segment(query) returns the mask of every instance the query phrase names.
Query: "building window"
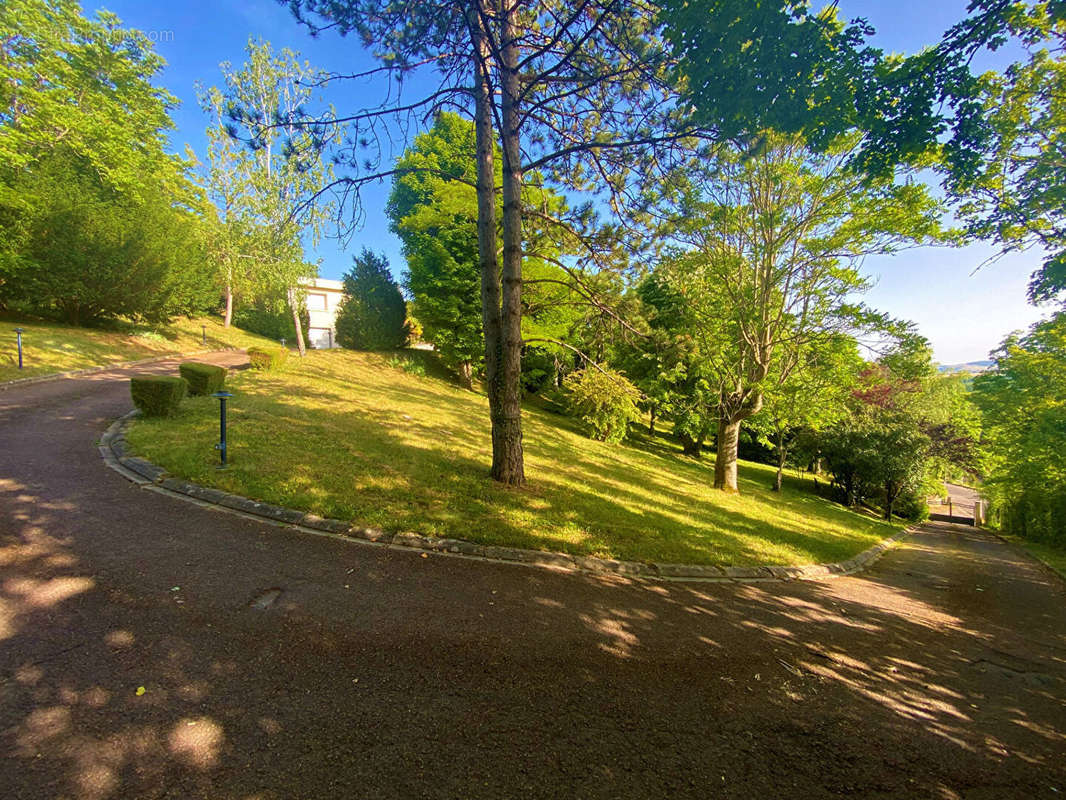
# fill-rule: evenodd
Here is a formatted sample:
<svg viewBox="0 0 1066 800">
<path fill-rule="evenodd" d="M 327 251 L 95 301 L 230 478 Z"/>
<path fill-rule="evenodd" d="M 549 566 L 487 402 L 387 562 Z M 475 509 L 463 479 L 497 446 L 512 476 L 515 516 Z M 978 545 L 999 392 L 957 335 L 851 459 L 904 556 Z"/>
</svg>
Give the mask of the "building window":
<svg viewBox="0 0 1066 800">
<path fill-rule="evenodd" d="M 309 293 L 308 292 L 306 300 L 307 308 L 310 311 L 323 311 L 327 310 L 327 300 L 325 294 Z"/>
</svg>

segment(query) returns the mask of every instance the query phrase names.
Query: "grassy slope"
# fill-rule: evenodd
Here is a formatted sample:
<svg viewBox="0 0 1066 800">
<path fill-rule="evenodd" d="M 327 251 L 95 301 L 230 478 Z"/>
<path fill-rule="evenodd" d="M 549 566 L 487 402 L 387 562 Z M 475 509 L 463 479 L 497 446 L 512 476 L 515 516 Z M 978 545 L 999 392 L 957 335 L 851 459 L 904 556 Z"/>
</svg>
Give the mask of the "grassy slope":
<svg viewBox="0 0 1066 800">
<path fill-rule="evenodd" d="M 270 340 L 233 328 L 225 329 L 218 318 L 181 319 L 168 326 L 150 327 L 121 326 L 114 329 L 79 328 L 46 322 L 27 322 L 0 317 L 0 382 L 10 380 L 107 365 L 112 363 L 150 358 L 170 354 L 228 347 L 246 348 L 255 344 L 269 344 Z M 24 369 L 18 370 L 15 327 L 23 327 Z M 201 339 L 201 324 L 206 325 L 207 345 L 205 349 Z"/>
<path fill-rule="evenodd" d="M 898 529 L 847 510 L 809 493 L 810 481 L 788 480 L 781 496 L 769 491 L 773 470 L 763 465 L 741 463 L 741 497 L 710 490 L 714 463 L 683 458 L 671 443 L 656 440 L 613 446 L 587 440 L 564 417 L 528 408 L 524 420 L 528 490 L 508 490 L 486 479 L 490 451 L 486 399 L 435 377 L 417 377 L 389 365 L 385 356 L 342 351 L 314 352 L 277 373 L 240 372 L 231 378 L 231 469 L 216 471 L 217 408 L 213 399 L 190 398 L 177 419 L 139 421 L 128 434 L 133 450 L 185 478 L 269 502 L 392 530 L 409 530 L 488 543 L 639 560 L 724 564 L 829 562 L 846 559 Z"/>
</svg>

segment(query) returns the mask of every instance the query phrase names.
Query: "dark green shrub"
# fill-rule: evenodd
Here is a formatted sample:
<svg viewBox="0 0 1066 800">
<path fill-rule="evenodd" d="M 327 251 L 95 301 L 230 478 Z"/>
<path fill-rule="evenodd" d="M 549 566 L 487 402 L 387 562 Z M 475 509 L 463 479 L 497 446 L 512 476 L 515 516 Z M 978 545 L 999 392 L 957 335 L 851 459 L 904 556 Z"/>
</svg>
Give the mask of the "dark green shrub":
<svg viewBox="0 0 1066 800">
<path fill-rule="evenodd" d="M 144 416 L 172 416 L 177 410 L 186 393 L 188 384 L 184 378 L 169 376 L 143 376 L 130 379 L 131 396 L 134 404 Z"/>
<path fill-rule="evenodd" d="M 279 348 L 266 348 L 254 347 L 247 350 L 249 356 L 251 367 L 258 370 L 272 370 L 280 368 L 286 361 L 288 357 L 288 350 Z"/>
<path fill-rule="evenodd" d="M 337 342 L 343 347 L 360 350 L 390 350 L 405 345 L 409 332 L 405 326 L 407 308 L 399 287 L 392 279 L 385 256 L 375 254 L 365 248 L 355 259 L 353 267 L 344 277 L 345 297 L 337 310 L 336 325 Z"/>
<path fill-rule="evenodd" d="M 182 363 L 179 367 L 180 376 L 188 382 L 188 391 L 190 395 L 208 395 L 222 390 L 228 370 L 223 367 L 211 364 L 195 362 Z"/>
<path fill-rule="evenodd" d="M 554 354 L 543 348 L 535 347 L 525 347 L 522 354 L 520 378 L 524 394 L 537 394 L 547 387 L 550 382 L 555 382 L 557 358 Z"/>
<path fill-rule="evenodd" d="M 929 515 L 929 506 L 924 494 L 916 492 L 905 492 L 893 503 L 893 513 L 912 523 L 918 523 L 927 519 Z"/>
<path fill-rule="evenodd" d="M 233 324 L 240 329 L 254 333 L 276 341 L 283 338 L 292 345 L 297 342 L 293 317 L 285 299 L 281 298 L 273 301 L 259 301 L 253 306 L 240 307 L 234 311 Z M 301 310 L 301 326 L 305 341 L 309 338 L 309 313 L 305 310 Z"/>
</svg>

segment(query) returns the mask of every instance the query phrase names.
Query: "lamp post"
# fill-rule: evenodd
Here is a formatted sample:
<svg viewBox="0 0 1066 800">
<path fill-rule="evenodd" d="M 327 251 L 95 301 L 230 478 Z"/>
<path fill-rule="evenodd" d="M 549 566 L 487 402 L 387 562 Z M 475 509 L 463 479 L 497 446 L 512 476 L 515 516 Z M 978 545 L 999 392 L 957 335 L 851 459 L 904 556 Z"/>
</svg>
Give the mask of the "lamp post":
<svg viewBox="0 0 1066 800">
<path fill-rule="evenodd" d="M 201 326 L 202 330 L 202 342 L 203 346 L 206 346 L 207 342 L 206 341 L 206 325 L 202 324 Z"/>
<path fill-rule="evenodd" d="M 281 337 L 280 342 L 282 349 L 283 347 L 284 350 L 286 341 L 284 337 Z"/>
<path fill-rule="evenodd" d="M 18 369 L 23 369 L 23 358 L 22 337 L 23 329 L 19 327 L 14 329 L 16 333 L 17 339 L 18 363 Z"/>
<path fill-rule="evenodd" d="M 220 469 L 224 468 L 228 465 L 227 456 L 227 418 L 226 414 L 227 404 L 227 399 L 233 396 L 230 392 L 221 391 L 212 394 L 212 397 L 218 398 L 220 402 L 220 440 L 216 447 L 220 452 Z"/>
</svg>

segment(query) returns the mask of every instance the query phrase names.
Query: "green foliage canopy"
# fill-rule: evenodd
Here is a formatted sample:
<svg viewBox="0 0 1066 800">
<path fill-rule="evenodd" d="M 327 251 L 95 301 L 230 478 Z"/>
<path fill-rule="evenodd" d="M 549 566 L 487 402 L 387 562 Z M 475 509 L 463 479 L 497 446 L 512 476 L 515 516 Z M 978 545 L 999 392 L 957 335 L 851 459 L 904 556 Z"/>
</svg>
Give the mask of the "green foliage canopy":
<svg viewBox="0 0 1066 800">
<path fill-rule="evenodd" d="M 630 423 L 639 419 L 638 403 L 641 398 L 640 392 L 619 372 L 591 367 L 571 373 L 564 381 L 564 389 L 570 413 L 576 417 L 584 424 L 592 438 L 602 441 L 617 442 L 625 437 Z"/>
<path fill-rule="evenodd" d="M 1030 538 L 1061 544 L 1066 543 L 1063 522 L 1066 517 L 1066 312 L 1059 312 L 1046 321 L 1034 325 L 1026 334 L 1009 336 L 994 354 L 996 368 L 974 378 L 973 398 L 982 411 L 988 463 L 985 490 L 1002 513 L 1001 525 L 1013 533 Z"/>
</svg>

